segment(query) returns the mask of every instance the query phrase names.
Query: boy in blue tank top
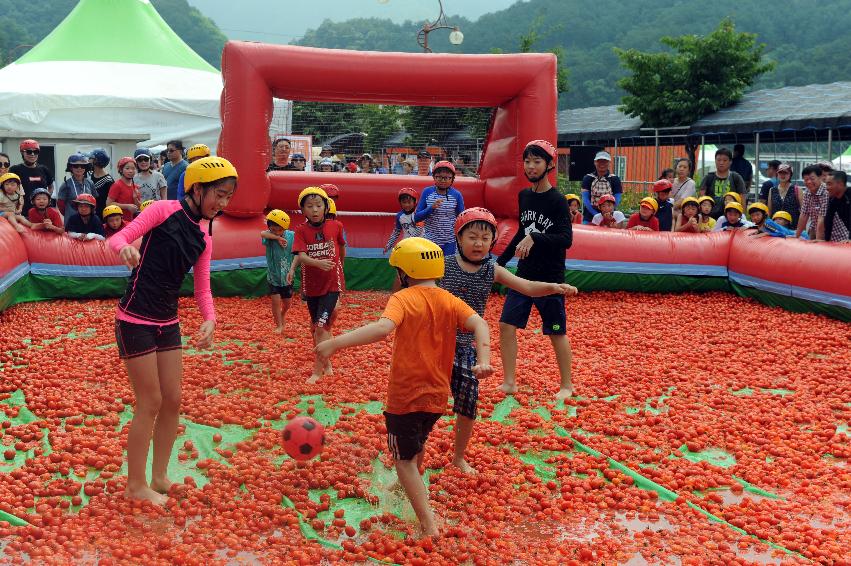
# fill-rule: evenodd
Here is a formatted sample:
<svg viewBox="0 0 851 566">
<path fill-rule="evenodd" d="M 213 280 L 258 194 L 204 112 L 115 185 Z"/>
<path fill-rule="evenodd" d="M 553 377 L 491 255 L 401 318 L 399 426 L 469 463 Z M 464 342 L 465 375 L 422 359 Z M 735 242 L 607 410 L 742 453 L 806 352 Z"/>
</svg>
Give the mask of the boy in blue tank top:
<svg viewBox="0 0 851 566">
<path fill-rule="evenodd" d="M 502 266 L 497 265 L 490 253 L 496 240 L 497 224 L 493 215 L 487 209 L 476 207 L 462 211 L 454 223 L 454 232 L 457 243 L 457 255 L 445 257 L 445 273 L 438 285 L 461 299 L 483 318 L 488 296 L 494 283 L 498 283 L 531 297 L 551 295 L 574 295 L 578 292 L 576 288 L 564 283 L 550 283 L 530 281 L 516 276 Z M 476 365 L 476 354 L 471 333 L 458 331 L 456 335 L 456 346 L 450 385 L 454 402 L 453 409 L 457 416 L 453 464 L 466 473 L 476 472 L 465 460 L 466 449 L 471 437 L 477 412 L 478 392 L 478 380 L 471 369 Z"/>
</svg>

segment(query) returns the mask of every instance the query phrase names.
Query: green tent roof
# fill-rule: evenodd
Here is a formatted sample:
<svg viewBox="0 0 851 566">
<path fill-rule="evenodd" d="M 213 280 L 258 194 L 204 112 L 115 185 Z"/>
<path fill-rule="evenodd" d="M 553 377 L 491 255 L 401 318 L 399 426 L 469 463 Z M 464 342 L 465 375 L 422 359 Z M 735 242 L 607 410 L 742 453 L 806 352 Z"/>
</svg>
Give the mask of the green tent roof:
<svg viewBox="0 0 851 566">
<path fill-rule="evenodd" d="M 84 61 L 150 64 L 214 72 L 218 72 L 189 47 L 168 25 L 157 12 L 149 0 L 81 0 L 71 13 L 45 38 L 16 62 L 20 64 L 53 61 Z"/>
</svg>

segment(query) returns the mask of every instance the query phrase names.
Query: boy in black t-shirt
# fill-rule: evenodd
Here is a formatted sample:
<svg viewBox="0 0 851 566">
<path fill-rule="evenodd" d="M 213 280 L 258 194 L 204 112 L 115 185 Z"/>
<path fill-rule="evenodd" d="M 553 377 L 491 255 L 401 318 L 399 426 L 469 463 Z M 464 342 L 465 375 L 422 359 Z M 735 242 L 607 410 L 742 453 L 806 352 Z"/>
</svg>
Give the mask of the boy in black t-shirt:
<svg viewBox="0 0 851 566">
<path fill-rule="evenodd" d="M 497 261 L 503 268 L 516 253 L 519 259 L 516 276 L 529 280 L 563 284 L 565 275 L 565 253 L 572 243 L 572 228 L 567 202 L 557 190 L 552 187 L 547 176 L 555 168 L 556 151 L 552 144 L 544 140 L 533 140 L 526 145 L 523 155 L 525 173 L 532 186 L 519 192 L 519 227 L 517 233 Z M 561 383 L 557 399 L 564 399 L 573 395 L 571 376 L 572 350 L 566 331 L 564 295 L 552 295 L 534 298 L 509 290 L 500 320 L 500 341 L 504 372 L 504 382 L 499 388 L 508 395 L 516 392 L 517 328 L 525 328 L 532 306 L 536 307 L 542 319 L 544 335 L 549 336 L 558 361 Z"/>
</svg>

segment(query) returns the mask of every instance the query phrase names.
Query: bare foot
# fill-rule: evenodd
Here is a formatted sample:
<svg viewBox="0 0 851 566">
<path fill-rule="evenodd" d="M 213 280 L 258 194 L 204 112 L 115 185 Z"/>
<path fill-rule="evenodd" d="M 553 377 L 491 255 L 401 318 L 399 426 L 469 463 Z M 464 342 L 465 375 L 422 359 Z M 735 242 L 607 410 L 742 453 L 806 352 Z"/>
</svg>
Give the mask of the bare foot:
<svg viewBox="0 0 851 566">
<path fill-rule="evenodd" d="M 162 479 L 152 479 L 150 486 L 152 490 L 161 494 L 167 494 L 174 484 L 167 477 Z"/>
<path fill-rule="evenodd" d="M 129 488 L 125 489 L 125 495 L 128 499 L 145 500 L 149 501 L 156 505 L 164 506 L 168 500 L 168 497 L 153 490 L 148 486 L 146 485 L 142 487 L 134 489 Z"/>
<path fill-rule="evenodd" d="M 503 382 L 498 388 L 507 395 L 512 395 L 517 392 L 517 388 L 516 383 L 511 383 Z"/>
<path fill-rule="evenodd" d="M 461 458 L 460 460 L 456 459 L 453 459 L 452 464 L 459 469 L 462 473 L 470 475 L 476 475 L 478 474 L 477 470 L 468 464 L 465 459 Z"/>
<path fill-rule="evenodd" d="M 573 396 L 573 392 L 572 387 L 565 387 L 560 389 L 556 396 L 556 400 L 565 400 Z"/>
<path fill-rule="evenodd" d="M 333 367 L 332 366 L 330 362 L 328 362 L 325 367 L 324 370 L 324 375 L 329 376 L 334 375 Z"/>
<path fill-rule="evenodd" d="M 323 376 L 315 374 L 312 374 L 307 380 L 308 385 L 309 384 L 314 384 L 318 382 L 321 378 Z"/>
<path fill-rule="evenodd" d="M 275 328 L 274 332 L 278 334 L 283 334 L 284 332 L 284 326 L 282 325 Z"/>
</svg>

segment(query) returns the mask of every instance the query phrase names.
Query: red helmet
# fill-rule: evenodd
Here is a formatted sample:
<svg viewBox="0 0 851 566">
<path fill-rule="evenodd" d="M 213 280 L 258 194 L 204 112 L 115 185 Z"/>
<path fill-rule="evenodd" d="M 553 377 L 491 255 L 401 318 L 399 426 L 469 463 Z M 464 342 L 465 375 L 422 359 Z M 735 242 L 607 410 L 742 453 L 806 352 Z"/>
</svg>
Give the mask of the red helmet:
<svg viewBox="0 0 851 566">
<path fill-rule="evenodd" d="M 441 168 L 445 168 L 450 170 L 454 176 L 456 172 L 455 166 L 450 162 L 445 160 L 441 160 L 434 164 L 433 168 L 433 172 L 434 172 Z"/>
<path fill-rule="evenodd" d="M 418 200 L 418 192 L 414 188 L 408 187 L 404 187 L 399 190 L 397 197 L 399 200 L 404 195 L 411 196 L 414 200 Z"/>
<path fill-rule="evenodd" d="M 672 189 L 672 184 L 669 180 L 665 179 L 661 179 L 654 182 L 653 187 L 653 192 L 656 193 Z"/>
<path fill-rule="evenodd" d="M 603 203 L 605 202 L 609 202 L 616 203 L 616 200 L 614 196 L 610 194 L 606 194 L 601 196 L 600 196 L 598 200 L 598 206 Z"/>
<path fill-rule="evenodd" d="M 79 195 L 75 198 L 73 202 L 77 204 L 88 204 L 94 208 L 97 205 L 95 197 L 90 194 L 85 193 Z"/>
<path fill-rule="evenodd" d="M 457 238 L 465 226 L 473 222 L 482 221 L 492 225 L 495 234 L 497 230 L 497 221 L 490 211 L 481 207 L 474 207 L 463 210 L 456 218 L 454 225 L 454 233 Z"/>
<path fill-rule="evenodd" d="M 129 163 L 133 163 L 135 166 L 135 162 L 136 163 L 134 158 L 129 156 L 126 156 L 121 158 L 118 162 L 117 167 L 119 174 L 121 173 L 125 165 Z"/>
<path fill-rule="evenodd" d="M 26 139 L 21 142 L 19 148 L 21 152 L 27 149 L 40 149 L 40 145 L 36 140 L 30 139 Z"/>
<path fill-rule="evenodd" d="M 550 156 L 551 160 L 556 161 L 557 153 L 556 149 L 549 141 L 541 139 L 537 139 L 531 141 L 527 143 L 524 149 L 525 154 L 525 150 L 532 146 L 538 147 L 542 149 Z"/>
<path fill-rule="evenodd" d="M 320 188 L 323 189 L 329 198 L 339 198 L 340 193 L 339 188 L 334 184 L 329 183 L 320 185 Z"/>
</svg>

